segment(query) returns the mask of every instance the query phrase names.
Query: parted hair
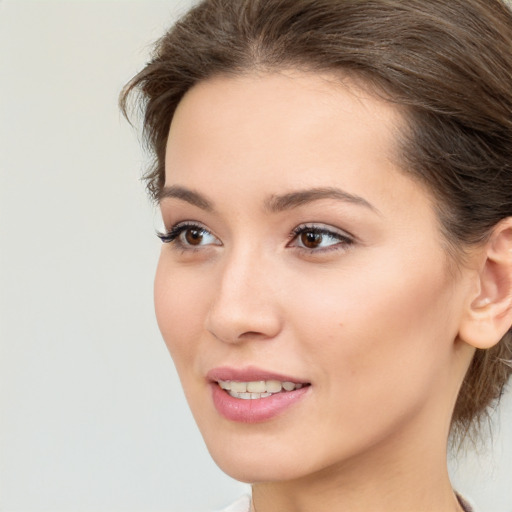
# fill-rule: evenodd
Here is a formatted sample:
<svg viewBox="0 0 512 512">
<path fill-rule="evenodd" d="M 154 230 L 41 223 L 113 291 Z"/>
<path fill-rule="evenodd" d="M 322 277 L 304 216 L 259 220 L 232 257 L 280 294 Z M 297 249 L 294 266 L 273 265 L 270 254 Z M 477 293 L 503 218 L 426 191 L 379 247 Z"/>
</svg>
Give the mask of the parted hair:
<svg viewBox="0 0 512 512">
<path fill-rule="evenodd" d="M 170 123 L 181 99 L 193 85 L 216 75 L 238 75 L 255 71 L 268 72 L 294 68 L 307 71 L 354 77 L 384 99 L 402 107 L 406 122 L 400 141 L 400 167 L 427 187 L 434 198 L 447 250 L 456 259 L 463 260 L 465 249 L 485 241 L 496 224 L 512 214 L 512 12 L 504 0 L 203 0 L 182 17 L 156 44 L 150 62 L 123 89 L 119 101 L 126 116 L 132 97 L 142 113 L 145 139 L 154 157 L 154 163 L 145 176 L 149 193 L 157 202 L 165 180 L 165 152 Z M 489 350 L 477 350 L 461 388 L 452 418 L 452 432 L 465 434 L 471 426 L 477 425 L 500 397 L 512 371 L 512 329 Z"/>
</svg>

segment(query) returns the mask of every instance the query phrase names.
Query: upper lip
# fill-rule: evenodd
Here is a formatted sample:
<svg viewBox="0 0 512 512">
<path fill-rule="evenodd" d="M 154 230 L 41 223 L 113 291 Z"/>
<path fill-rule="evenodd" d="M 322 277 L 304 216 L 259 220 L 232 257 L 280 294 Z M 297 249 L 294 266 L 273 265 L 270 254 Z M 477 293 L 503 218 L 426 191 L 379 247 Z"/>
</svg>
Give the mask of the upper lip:
<svg viewBox="0 0 512 512">
<path fill-rule="evenodd" d="M 252 366 L 248 366 L 241 368 L 224 366 L 211 369 L 206 375 L 207 379 L 213 382 L 224 381 L 234 381 L 245 382 L 258 381 L 275 380 L 283 382 L 304 383 L 304 384 L 309 382 L 300 378 L 299 378 Z"/>
</svg>

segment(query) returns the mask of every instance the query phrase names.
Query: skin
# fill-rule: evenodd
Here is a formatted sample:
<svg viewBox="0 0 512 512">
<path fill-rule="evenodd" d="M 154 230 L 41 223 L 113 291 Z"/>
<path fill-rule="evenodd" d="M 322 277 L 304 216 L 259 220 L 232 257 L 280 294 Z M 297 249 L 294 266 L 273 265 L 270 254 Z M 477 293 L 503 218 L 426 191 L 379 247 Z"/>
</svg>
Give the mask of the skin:
<svg viewBox="0 0 512 512">
<path fill-rule="evenodd" d="M 211 454 L 220 467 L 234 478 L 252 483 L 256 511 L 459 511 L 446 471 L 446 441 L 456 396 L 474 350 L 457 337 L 469 296 L 475 291 L 474 273 L 464 269 L 454 272 L 446 253 L 430 195 L 401 168 L 395 151 L 403 119 L 398 109 L 377 99 L 354 83 L 295 71 L 214 78 L 194 86 L 181 101 L 171 125 L 166 154 L 166 195 L 160 204 L 166 230 L 187 220 L 204 228 L 198 243 L 186 228 L 178 239 L 163 245 L 155 282 L 155 301 L 158 324 L 174 361 L 191 409 Z M 218 366 L 243 367 L 250 365 L 293 376 L 312 385 L 303 399 L 273 419 L 255 424 L 232 422 L 219 415 L 213 404 L 207 372 Z M 359 198 L 356 202 L 327 196 L 278 209 L 275 197 L 302 190 L 336 188 Z M 312 249 L 304 247 L 304 236 L 294 236 L 294 228 L 306 224 L 329 230 Z M 200 195 L 203 202 L 173 191 L 179 186 Z"/>
</svg>

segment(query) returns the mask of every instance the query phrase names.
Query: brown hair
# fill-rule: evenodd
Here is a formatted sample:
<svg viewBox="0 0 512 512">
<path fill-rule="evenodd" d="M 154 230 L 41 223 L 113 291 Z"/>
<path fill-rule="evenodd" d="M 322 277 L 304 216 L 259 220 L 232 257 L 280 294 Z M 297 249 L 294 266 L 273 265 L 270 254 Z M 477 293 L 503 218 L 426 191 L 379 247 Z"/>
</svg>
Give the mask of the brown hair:
<svg viewBox="0 0 512 512">
<path fill-rule="evenodd" d="M 146 176 L 149 191 L 157 201 L 165 180 L 165 151 L 170 122 L 180 100 L 195 83 L 219 74 L 240 74 L 255 70 L 269 71 L 292 67 L 314 72 L 341 72 L 358 78 L 387 100 L 405 106 L 408 125 L 402 148 L 403 167 L 426 185 L 435 197 L 442 228 L 449 246 L 461 257 L 464 247 L 482 242 L 501 219 L 512 216 L 512 15 L 504 0 L 204 0 L 191 10 L 156 44 L 153 57 L 146 67 L 128 83 L 121 95 L 121 107 L 126 115 L 128 98 L 134 90 L 139 92 L 140 106 L 143 112 L 145 136 L 156 161 Z M 499 343 L 489 350 L 477 350 L 459 393 L 451 425 L 464 432 L 488 410 L 489 405 L 498 400 L 511 373 L 512 333 L 511 329 Z"/>
</svg>

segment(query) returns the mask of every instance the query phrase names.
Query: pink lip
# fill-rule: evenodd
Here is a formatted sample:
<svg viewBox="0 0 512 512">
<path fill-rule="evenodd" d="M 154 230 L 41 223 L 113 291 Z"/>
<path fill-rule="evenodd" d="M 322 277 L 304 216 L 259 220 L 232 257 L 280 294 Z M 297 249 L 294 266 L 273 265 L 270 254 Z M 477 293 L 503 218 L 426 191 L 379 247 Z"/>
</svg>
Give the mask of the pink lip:
<svg viewBox="0 0 512 512">
<path fill-rule="evenodd" d="M 206 374 L 207 379 L 213 382 L 216 382 L 220 380 L 227 381 L 231 380 L 243 382 L 267 380 L 277 380 L 283 382 L 306 383 L 308 382 L 294 377 L 277 373 L 251 366 L 243 368 L 219 367 L 211 370 Z"/>
<path fill-rule="evenodd" d="M 299 379 L 252 367 L 241 369 L 224 367 L 214 369 L 207 373 L 207 377 L 210 381 L 213 402 L 216 409 L 222 416 L 231 421 L 243 423 L 257 423 L 271 420 L 298 402 L 308 394 L 311 388 L 309 385 L 293 391 L 276 393 L 269 397 L 256 399 L 241 399 L 232 397 L 217 384 L 218 379 L 226 381 L 232 380 L 239 381 L 278 380 L 284 382 L 307 383 Z"/>
</svg>

